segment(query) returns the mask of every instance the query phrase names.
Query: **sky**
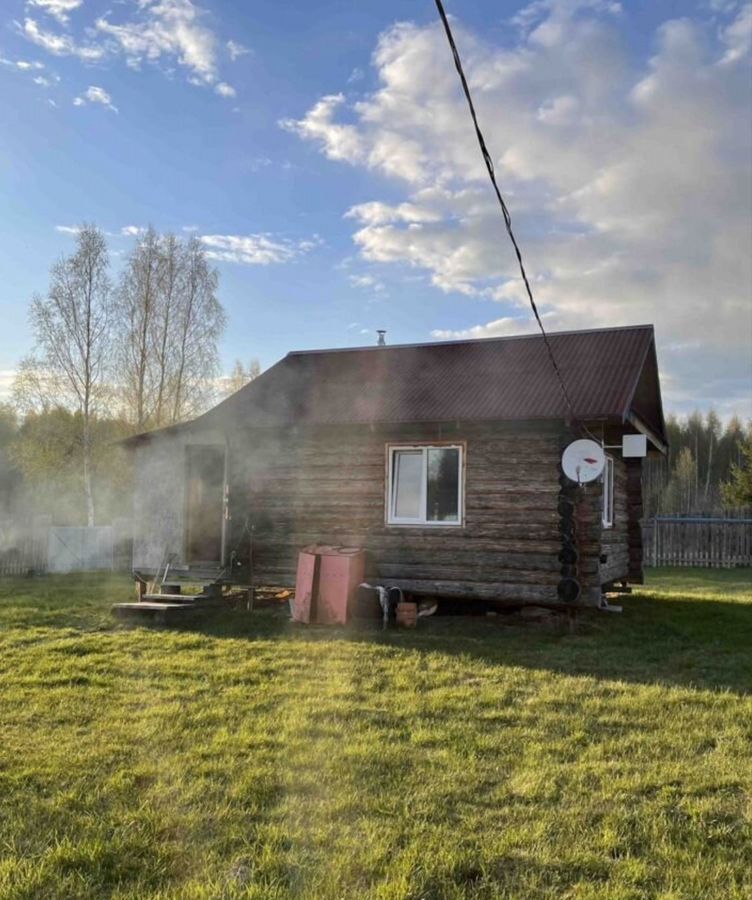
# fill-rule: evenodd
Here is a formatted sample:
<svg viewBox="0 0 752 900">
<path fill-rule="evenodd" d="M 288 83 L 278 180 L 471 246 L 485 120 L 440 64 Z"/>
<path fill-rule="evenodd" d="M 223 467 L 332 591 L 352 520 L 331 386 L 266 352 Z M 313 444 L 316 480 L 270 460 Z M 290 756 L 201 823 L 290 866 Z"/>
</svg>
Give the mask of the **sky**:
<svg viewBox="0 0 752 900">
<path fill-rule="evenodd" d="M 220 296 L 229 317 L 221 348 L 222 367 L 257 357 L 265 369 L 289 350 L 371 344 L 382 327 L 390 344 L 535 332 L 508 238 L 479 153 L 433 0 L 242 0 L 1 0 L 0 22 L 0 390 L 7 390 L 19 360 L 34 343 L 27 321 L 29 298 L 46 289 L 50 264 L 72 250 L 76 224 L 93 221 L 109 235 L 114 275 L 143 227 L 200 236 L 221 274 Z M 537 0 L 528 4 L 498 0 L 445 0 L 481 121 L 548 331 L 655 323 L 665 409 L 680 414 L 713 407 L 723 416 L 752 416 L 752 4 L 730 0 Z"/>
</svg>

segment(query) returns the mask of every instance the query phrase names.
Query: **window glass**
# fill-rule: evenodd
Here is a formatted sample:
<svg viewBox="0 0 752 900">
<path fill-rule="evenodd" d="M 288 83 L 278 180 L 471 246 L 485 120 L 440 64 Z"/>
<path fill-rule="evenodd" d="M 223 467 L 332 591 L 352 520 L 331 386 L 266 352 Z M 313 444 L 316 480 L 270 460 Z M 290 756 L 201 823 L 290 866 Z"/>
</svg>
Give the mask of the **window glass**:
<svg viewBox="0 0 752 900">
<path fill-rule="evenodd" d="M 421 450 L 398 450 L 394 452 L 393 465 L 393 496 L 392 500 L 393 516 L 398 519 L 417 519 L 422 518 L 421 502 L 422 488 L 423 454 Z"/>
<path fill-rule="evenodd" d="M 426 517 L 428 521 L 459 521 L 459 448 L 427 448 L 427 504 Z"/>
</svg>

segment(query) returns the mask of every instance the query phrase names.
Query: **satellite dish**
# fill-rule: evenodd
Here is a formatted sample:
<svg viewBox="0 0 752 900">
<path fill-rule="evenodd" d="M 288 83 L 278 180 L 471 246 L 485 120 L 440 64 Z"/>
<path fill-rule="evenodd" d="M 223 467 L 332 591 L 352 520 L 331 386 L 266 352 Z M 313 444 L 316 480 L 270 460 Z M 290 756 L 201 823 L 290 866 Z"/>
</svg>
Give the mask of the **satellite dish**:
<svg viewBox="0 0 752 900">
<path fill-rule="evenodd" d="M 571 480 L 580 484 L 591 482 L 598 478 L 602 473 L 605 465 L 605 456 L 603 448 L 595 440 L 581 439 L 573 442 L 566 447 L 562 456 L 562 468 L 566 476 Z"/>
</svg>

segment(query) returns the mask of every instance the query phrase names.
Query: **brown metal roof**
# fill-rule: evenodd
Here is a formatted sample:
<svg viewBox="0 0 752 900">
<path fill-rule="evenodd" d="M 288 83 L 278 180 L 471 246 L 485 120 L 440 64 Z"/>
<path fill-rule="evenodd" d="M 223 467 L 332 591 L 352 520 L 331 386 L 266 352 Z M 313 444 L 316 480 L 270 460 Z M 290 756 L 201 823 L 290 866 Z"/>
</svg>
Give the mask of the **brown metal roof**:
<svg viewBox="0 0 752 900">
<path fill-rule="evenodd" d="M 317 424 L 541 418 L 564 418 L 567 410 L 541 336 L 534 336 L 327 351 L 292 352 L 261 377 L 216 408 L 213 414 L 230 413 L 258 424 L 310 423 Z M 549 339 L 578 416 L 585 418 L 625 416 L 653 341 L 653 326 L 555 333 Z"/>
<path fill-rule="evenodd" d="M 291 352 L 261 376 L 195 421 L 196 426 L 225 428 L 228 423 L 256 426 L 393 423 L 485 420 L 562 419 L 567 417 L 567 408 L 540 334 L 490 339 L 334 350 Z M 552 333 L 548 338 L 579 419 L 626 419 L 647 362 L 655 359 L 653 326 Z M 663 434 L 663 420 L 658 392 L 648 412 L 652 427 Z"/>
</svg>

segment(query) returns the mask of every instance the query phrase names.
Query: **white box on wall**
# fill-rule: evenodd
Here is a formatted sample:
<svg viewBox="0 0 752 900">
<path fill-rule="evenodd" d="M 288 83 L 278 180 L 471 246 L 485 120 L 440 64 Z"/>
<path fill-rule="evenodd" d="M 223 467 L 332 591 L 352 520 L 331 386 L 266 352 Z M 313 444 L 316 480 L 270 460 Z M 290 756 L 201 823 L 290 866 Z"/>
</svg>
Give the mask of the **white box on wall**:
<svg viewBox="0 0 752 900">
<path fill-rule="evenodd" d="M 622 444 L 622 456 L 626 458 L 629 457 L 645 457 L 647 454 L 647 439 L 645 435 L 641 434 L 624 434 Z"/>
</svg>

